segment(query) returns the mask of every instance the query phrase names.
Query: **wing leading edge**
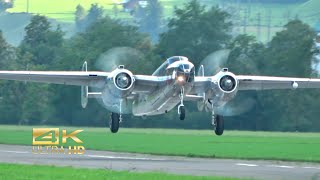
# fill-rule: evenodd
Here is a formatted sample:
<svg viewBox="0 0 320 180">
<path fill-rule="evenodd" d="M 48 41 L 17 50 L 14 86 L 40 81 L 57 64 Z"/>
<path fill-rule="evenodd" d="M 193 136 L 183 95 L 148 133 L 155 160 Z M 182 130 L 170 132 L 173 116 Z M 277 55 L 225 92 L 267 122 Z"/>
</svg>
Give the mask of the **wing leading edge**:
<svg viewBox="0 0 320 180">
<path fill-rule="evenodd" d="M 172 77 L 170 76 L 162 76 L 138 75 L 134 75 L 135 81 L 134 93 L 149 93 L 157 89 L 162 86 L 165 86 L 168 82 L 172 80 Z"/>
<path fill-rule="evenodd" d="M 105 83 L 105 79 L 111 74 L 106 72 L 90 71 L 20 71 L 0 71 L 0 79 L 11 80 L 34 82 L 48 83 L 57 84 L 72 85 L 81 86 L 102 87 Z M 299 86 L 296 88 L 320 88 L 320 79 L 302 78 L 281 77 L 263 76 L 258 76 L 236 75 L 239 82 L 239 90 L 259 90 L 282 89 L 290 89 L 294 88 L 293 85 L 294 84 Z M 135 75 L 136 80 L 136 85 L 135 90 L 139 92 L 140 91 L 151 91 L 157 88 L 166 84 L 166 82 L 172 80 L 170 76 L 166 76 L 160 77 L 155 76 Z M 199 93 L 203 92 L 207 89 L 212 77 L 196 77 L 195 86 L 192 93 Z"/>
<path fill-rule="evenodd" d="M 320 79 L 302 78 L 281 77 L 263 76 L 251 76 L 239 75 L 237 76 L 236 76 L 239 82 L 239 90 L 263 90 L 280 89 L 311 88 L 320 88 Z"/>
<path fill-rule="evenodd" d="M 86 71 L 88 72 L 78 71 L 0 71 L 0 79 L 11 80 L 23 81 L 34 82 L 49 83 L 58 84 L 71 85 L 82 86 L 101 87 L 105 83 L 105 79 L 108 77 L 109 73 L 104 72 Z"/>
</svg>

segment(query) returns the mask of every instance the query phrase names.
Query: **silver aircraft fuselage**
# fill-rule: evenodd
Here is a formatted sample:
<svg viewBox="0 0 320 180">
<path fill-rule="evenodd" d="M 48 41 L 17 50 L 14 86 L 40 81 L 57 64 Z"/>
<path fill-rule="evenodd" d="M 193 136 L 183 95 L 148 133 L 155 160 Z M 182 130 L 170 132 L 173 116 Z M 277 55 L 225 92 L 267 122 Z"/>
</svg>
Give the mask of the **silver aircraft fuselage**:
<svg viewBox="0 0 320 180">
<path fill-rule="evenodd" d="M 161 114 L 166 113 L 175 107 L 181 100 L 180 93 L 183 88 L 184 94 L 188 94 L 191 90 L 193 85 L 194 79 L 194 66 L 186 57 L 178 56 L 174 57 L 170 58 L 157 69 L 152 75 L 156 76 L 160 79 L 166 79 L 166 84 L 162 86 L 152 89 L 152 93 L 148 93 L 144 94 L 143 90 L 136 96 L 123 96 L 113 93 L 115 92 L 113 83 L 109 86 L 106 84 L 102 92 L 102 100 L 104 104 L 105 108 L 113 112 L 123 114 L 132 114 L 136 116 L 145 116 Z M 119 69 L 115 69 L 113 73 L 118 74 Z"/>
</svg>

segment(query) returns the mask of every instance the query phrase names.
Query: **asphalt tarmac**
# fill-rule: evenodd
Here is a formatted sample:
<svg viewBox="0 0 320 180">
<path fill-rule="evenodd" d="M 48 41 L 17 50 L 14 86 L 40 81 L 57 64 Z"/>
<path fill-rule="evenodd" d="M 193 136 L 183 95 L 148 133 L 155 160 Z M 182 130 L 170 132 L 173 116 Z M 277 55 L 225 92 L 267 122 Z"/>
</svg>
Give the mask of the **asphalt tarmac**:
<svg viewBox="0 0 320 180">
<path fill-rule="evenodd" d="M 273 161 L 255 161 L 247 160 L 225 159 L 187 158 L 189 157 L 165 156 L 161 156 L 141 154 L 131 153 L 124 153 L 101 151 L 86 150 L 84 154 L 80 155 L 58 154 L 33 154 L 31 146 L 9 145 L 0 145 L 0 162 L 7 163 L 30 164 L 39 164 L 61 166 L 66 166 L 90 168 L 108 169 L 117 170 L 124 170 L 138 172 L 146 172 L 150 171 L 157 172 L 163 172 L 173 174 L 204 176 L 222 176 L 248 178 L 261 179 L 268 179 L 277 180 L 275 179 L 302 180 L 309 179 L 320 180 L 320 164 L 314 163 L 289 162 Z"/>
</svg>

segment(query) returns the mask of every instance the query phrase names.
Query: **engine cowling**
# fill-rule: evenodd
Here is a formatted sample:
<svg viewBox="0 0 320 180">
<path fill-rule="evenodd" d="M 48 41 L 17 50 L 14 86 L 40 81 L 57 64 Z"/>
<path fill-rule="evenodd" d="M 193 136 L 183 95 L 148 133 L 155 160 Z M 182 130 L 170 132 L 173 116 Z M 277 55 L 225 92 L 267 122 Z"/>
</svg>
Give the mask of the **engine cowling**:
<svg viewBox="0 0 320 180">
<path fill-rule="evenodd" d="M 132 89 L 133 89 L 135 80 L 132 73 L 128 70 L 123 68 L 124 67 L 120 67 L 118 68 L 112 72 L 110 81 L 113 83 L 108 83 L 112 94 L 117 97 L 124 97 L 131 93 Z"/>
<path fill-rule="evenodd" d="M 226 72 L 222 74 L 221 75 L 218 81 L 218 85 L 220 89 L 221 90 L 225 93 L 232 93 L 236 91 L 237 89 L 238 84 L 238 80 L 237 80 L 235 75 L 229 72 Z"/>
<path fill-rule="evenodd" d="M 130 73 L 126 72 L 119 72 L 114 78 L 114 83 L 117 88 L 123 91 L 130 89 L 133 85 L 134 80 L 132 75 Z"/>
</svg>

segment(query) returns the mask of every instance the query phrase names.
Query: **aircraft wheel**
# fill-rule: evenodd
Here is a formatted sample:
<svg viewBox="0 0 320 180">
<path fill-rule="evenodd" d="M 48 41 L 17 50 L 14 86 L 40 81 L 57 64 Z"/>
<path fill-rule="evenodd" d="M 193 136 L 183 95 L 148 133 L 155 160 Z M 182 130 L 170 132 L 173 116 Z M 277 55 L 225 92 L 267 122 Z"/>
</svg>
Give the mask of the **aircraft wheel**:
<svg viewBox="0 0 320 180">
<path fill-rule="evenodd" d="M 218 115 L 217 117 L 216 115 L 215 124 L 215 134 L 219 136 L 223 134 L 224 128 L 224 121 L 223 116 Z"/>
<path fill-rule="evenodd" d="M 184 120 L 185 118 L 185 107 L 184 106 L 180 106 L 180 112 L 179 116 L 180 120 Z"/>
<path fill-rule="evenodd" d="M 112 133 L 117 133 L 119 129 L 120 115 L 116 113 L 111 113 L 111 118 L 109 124 L 110 129 Z"/>
</svg>

